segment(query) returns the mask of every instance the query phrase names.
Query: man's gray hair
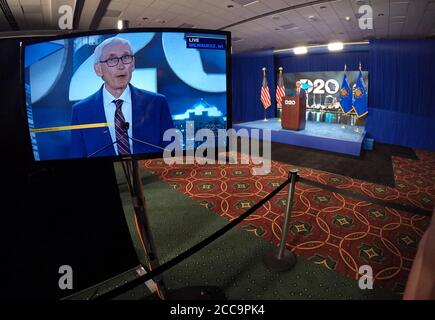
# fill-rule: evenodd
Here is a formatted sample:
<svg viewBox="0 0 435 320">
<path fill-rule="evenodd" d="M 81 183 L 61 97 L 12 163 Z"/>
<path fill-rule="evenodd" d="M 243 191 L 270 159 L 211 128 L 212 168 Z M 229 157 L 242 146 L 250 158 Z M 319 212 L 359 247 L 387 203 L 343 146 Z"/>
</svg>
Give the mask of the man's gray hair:
<svg viewBox="0 0 435 320">
<path fill-rule="evenodd" d="M 109 45 L 114 44 L 125 44 L 129 46 L 131 52 L 132 54 L 132 48 L 130 43 L 128 40 L 118 37 L 114 37 L 106 39 L 97 46 L 94 51 L 94 64 L 96 64 L 100 63 L 104 48 Z"/>
</svg>

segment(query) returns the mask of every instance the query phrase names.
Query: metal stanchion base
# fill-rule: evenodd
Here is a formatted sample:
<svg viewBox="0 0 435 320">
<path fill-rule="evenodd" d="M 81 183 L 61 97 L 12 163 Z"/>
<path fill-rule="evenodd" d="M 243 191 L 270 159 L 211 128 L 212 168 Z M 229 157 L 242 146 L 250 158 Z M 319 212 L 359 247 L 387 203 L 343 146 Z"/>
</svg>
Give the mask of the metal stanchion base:
<svg viewBox="0 0 435 320">
<path fill-rule="evenodd" d="M 278 256 L 279 248 L 275 248 L 277 249 L 266 253 L 263 257 L 263 263 L 270 269 L 274 271 L 281 272 L 290 270 L 296 265 L 297 259 L 296 255 L 292 252 L 286 249 L 284 251 L 283 255 L 281 259 L 278 259 Z"/>
<path fill-rule="evenodd" d="M 211 286 L 193 286 L 191 287 L 184 287 L 172 290 L 168 290 L 166 296 L 166 300 L 226 300 L 226 297 L 224 293 L 219 287 Z M 156 294 L 146 297 L 145 300 L 160 300 Z"/>
</svg>

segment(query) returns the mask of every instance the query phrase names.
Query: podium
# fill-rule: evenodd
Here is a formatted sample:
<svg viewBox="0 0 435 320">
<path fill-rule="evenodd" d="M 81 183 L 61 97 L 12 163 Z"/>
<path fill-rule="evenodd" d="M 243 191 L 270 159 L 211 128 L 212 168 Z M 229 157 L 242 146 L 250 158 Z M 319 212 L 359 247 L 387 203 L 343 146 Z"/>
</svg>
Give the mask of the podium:
<svg viewBox="0 0 435 320">
<path fill-rule="evenodd" d="M 283 129 L 297 130 L 301 130 L 305 129 L 306 119 L 306 101 L 303 97 L 297 96 L 284 96 L 282 103 L 282 112 L 281 125 Z"/>
</svg>

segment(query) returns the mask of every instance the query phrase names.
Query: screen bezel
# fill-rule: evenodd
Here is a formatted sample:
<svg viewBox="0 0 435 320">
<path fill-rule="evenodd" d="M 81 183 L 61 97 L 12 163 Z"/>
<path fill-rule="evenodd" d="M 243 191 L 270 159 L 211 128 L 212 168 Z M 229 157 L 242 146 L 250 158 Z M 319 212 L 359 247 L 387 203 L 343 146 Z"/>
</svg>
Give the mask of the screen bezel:
<svg viewBox="0 0 435 320">
<path fill-rule="evenodd" d="M 122 30 L 114 29 L 109 29 L 92 31 L 63 33 L 59 35 L 40 36 L 32 37 L 24 37 L 20 38 L 20 74 L 21 108 L 25 115 L 25 124 L 27 131 L 27 144 L 31 149 L 30 131 L 26 105 L 25 80 L 25 63 L 24 59 L 25 47 L 28 45 L 45 42 L 87 36 L 111 34 L 154 32 L 200 33 L 214 35 L 222 35 L 226 36 L 226 89 L 227 97 L 226 101 L 227 107 L 227 111 L 226 130 L 230 129 L 232 124 L 232 84 L 231 80 L 232 76 L 231 71 L 231 32 L 227 31 L 206 29 L 172 28 L 131 28 Z M 36 160 L 34 156 L 33 150 L 29 150 L 32 156 L 32 162 L 39 164 L 70 161 L 108 161 L 115 162 L 129 160 L 143 160 L 161 158 L 163 157 L 163 151 L 159 152 L 135 154 L 127 156 L 103 156 L 88 158 L 70 158 L 42 160 Z M 186 157 L 186 150 L 183 150 L 183 156 Z M 197 150 L 195 146 L 194 152 Z"/>
</svg>

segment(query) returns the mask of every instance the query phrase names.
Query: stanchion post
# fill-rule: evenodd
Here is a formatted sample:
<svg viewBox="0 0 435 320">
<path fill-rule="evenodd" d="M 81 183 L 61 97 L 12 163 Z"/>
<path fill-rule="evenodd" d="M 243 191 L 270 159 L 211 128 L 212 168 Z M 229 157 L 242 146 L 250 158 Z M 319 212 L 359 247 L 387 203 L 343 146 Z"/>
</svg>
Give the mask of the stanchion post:
<svg viewBox="0 0 435 320">
<path fill-rule="evenodd" d="M 292 252 L 286 249 L 286 240 L 289 228 L 289 224 L 294 198 L 295 186 L 298 176 L 298 169 L 292 169 L 289 173 L 290 180 L 287 198 L 285 215 L 282 230 L 280 245 L 278 249 L 268 253 L 264 256 L 263 261 L 266 266 L 275 271 L 286 271 L 292 269 L 295 265 L 297 260 L 296 255 Z"/>
</svg>

